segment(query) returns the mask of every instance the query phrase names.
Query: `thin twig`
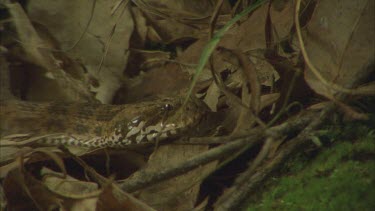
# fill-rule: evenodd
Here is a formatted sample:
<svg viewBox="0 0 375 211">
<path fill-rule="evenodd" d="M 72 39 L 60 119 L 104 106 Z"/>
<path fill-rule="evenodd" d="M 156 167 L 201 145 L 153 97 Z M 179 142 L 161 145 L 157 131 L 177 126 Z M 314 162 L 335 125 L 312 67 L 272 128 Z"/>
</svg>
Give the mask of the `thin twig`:
<svg viewBox="0 0 375 211">
<path fill-rule="evenodd" d="M 125 191 L 132 192 L 167 179 L 180 175 L 213 161 L 229 155 L 233 155 L 237 151 L 244 148 L 244 146 L 249 147 L 261 141 L 266 136 L 273 136 L 277 137 L 281 135 L 291 133 L 289 132 L 299 130 L 307 125 L 315 115 L 315 112 L 308 112 L 295 119 L 293 118 L 289 121 L 287 121 L 280 125 L 264 130 L 256 130 L 252 133 L 238 138 L 226 137 L 228 140 L 233 139 L 229 143 L 212 149 L 198 155 L 186 161 L 173 165 L 166 169 L 160 169 L 156 171 L 144 170 L 140 170 L 139 175 L 143 175 L 140 177 L 132 177 L 120 182 L 120 187 Z M 196 138 L 196 140 L 204 141 L 204 139 L 223 139 L 223 137 L 213 137 L 211 138 Z"/>
<path fill-rule="evenodd" d="M 133 206 L 137 208 L 137 210 L 155 210 L 149 206 L 141 201 L 135 198 L 131 194 L 127 193 L 120 189 L 120 187 L 110 179 L 105 178 L 95 171 L 95 169 L 86 164 L 82 159 L 70 152 L 67 148 L 63 147 L 62 146 L 61 150 L 70 156 L 75 161 L 82 166 L 85 170 L 94 180 L 100 184 L 102 188 L 106 188 L 111 187 L 112 193 L 113 195 L 119 202 L 124 203 L 127 201 L 130 201 L 127 203 L 132 203 Z"/>
<path fill-rule="evenodd" d="M 261 182 L 262 182 L 288 158 L 297 149 L 309 143 L 305 140 L 310 137 L 314 130 L 320 126 L 324 121 L 332 112 L 334 108 L 333 104 L 332 104 L 322 111 L 320 115 L 316 116 L 311 119 L 311 123 L 306 127 L 304 129 L 299 135 L 288 142 L 269 163 L 259 169 L 255 173 L 251 167 L 239 177 L 233 187 L 225 192 L 225 194 L 221 196 L 215 206 L 216 210 L 222 211 L 223 210 L 237 210 L 245 201 L 249 199 L 250 195 Z"/>
</svg>

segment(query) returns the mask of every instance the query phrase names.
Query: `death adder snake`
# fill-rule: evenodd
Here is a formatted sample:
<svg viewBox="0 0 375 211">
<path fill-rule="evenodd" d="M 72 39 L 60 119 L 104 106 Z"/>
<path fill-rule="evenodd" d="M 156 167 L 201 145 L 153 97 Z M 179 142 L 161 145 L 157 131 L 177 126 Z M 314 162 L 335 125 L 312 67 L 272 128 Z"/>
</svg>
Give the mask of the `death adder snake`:
<svg viewBox="0 0 375 211">
<path fill-rule="evenodd" d="M 27 144 L 55 146 L 61 145 L 85 147 L 90 148 L 99 148 L 103 147 L 114 148 L 118 148 L 161 140 L 175 136 L 179 136 L 193 127 L 201 120 L 208 110 L 204 103 L 192 97 L 185 105 L 182 98 L 178 97 L 176 98 L 167 98 L 151 101 L 132 104 L 120 105 L 110 105 L 83 103 L 65 103 L 57 102 L 39 103 L 20 101 L 0 101 L 0 137 L 23 137 L 22 133 L 32 141 Z"/>
</svg>

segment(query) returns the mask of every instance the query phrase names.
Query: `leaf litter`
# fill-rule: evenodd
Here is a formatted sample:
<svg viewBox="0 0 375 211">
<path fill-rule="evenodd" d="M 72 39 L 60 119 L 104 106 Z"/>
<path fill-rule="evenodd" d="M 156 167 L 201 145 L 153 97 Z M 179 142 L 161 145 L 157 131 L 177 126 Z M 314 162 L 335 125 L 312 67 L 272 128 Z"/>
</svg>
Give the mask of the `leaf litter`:
<svg viewBox="0 0 375 211">
<path fill-rule="evenodd" d="M 356 97 L 375 94 L 374 81 L 368 80 L 374 64 L 374 26 L 373 1 L 261 1 L 248 5 L 248 1 L 201 1 L 178 1 L 126 0 L 110 1 L 96 0 L 92 2 L 76 1 L 50 1 L 37 0 L 26 3 L 6 3 L 3 9 L 9 16 L 0 23 L 5 40 L 1 42 L 3 60 L 10 64 L 1 69 L 1 84 L 12 84 L 2 87 L 19 99 L 31 101 L 99 102 L 107 104 L 122 104 L 189 93 L 201 98 L 211 110 L 213 118 L 206 121 L 201 134 L 192 134 L 172 143 L 145 149 L 141 147 L 124 151 L 104 149 L 93 150 L 49 148 L 28 148 L 13 143 L 34 141 L 21 134 L 1 138 L 1 142 L 12 144 L 1 148 L 1 174 L 6 201 L 2 198 L 1 205 L 13 209 L 121 210 L 181 210 L 204 209 L 227 210 L 240 206 L 251 193 L 296 147 L 301 145 L 300 139 L 311 139 L 314 129 L 318 127 L 332 109 L 332 101 L 349 119 L 363 119 L 368 116 L 354 109 L 345 96 Z M 218 191 L 205 187 L 211 182 L 220 187 Z M 288 136 L 290 130 L 298 131 L 296 138 Z M 1 96 L 3 100 L 9 98 L 9 94 Z M 234 173 L 228 172 L 233 165 Z M 240 160 L 247 154 L 245 161 Z"/>
</svg>

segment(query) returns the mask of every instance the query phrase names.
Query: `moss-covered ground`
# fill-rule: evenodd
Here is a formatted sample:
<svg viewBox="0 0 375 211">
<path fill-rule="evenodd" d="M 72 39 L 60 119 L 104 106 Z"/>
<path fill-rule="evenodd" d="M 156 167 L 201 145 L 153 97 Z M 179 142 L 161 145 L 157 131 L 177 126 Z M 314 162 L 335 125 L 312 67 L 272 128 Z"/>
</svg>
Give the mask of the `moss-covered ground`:
<svg viewBox="0 0 375 211">
<path fill-rule="evenodd" d="M 263 192 L 256 194 L 248 206 L 247 210 L 338 210 L 343 211 L 348 210 L 375 211 L 375 116 L 371 113 L 370 120 L 333 126 L 333 125 L 326 126 L 323 134 L 319 139 L 324 145 L 318 149 L 302 152 L 287 161 L 282 169 L 263 186 Z"/>
</svg>

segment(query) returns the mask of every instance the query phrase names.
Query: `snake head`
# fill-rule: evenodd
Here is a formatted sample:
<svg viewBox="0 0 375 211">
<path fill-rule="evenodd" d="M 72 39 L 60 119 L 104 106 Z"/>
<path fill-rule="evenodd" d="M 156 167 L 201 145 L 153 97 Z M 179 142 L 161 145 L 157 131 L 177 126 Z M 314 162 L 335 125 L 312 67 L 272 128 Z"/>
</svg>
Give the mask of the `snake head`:
<svg viewBox="0 0 375 211">
<path fill-rule="evenodd" d="M 124 145 L 135 144 L 150 142 L 157 140 L 161 140 L 172 137 L 179 136 L 199 123 L 201 119 L 208 110 L 206 105 L 197 99 L 191 98 L 184 104 L 184 99 L 179 98 L 177 99 L 164 99 L 149 104 L 145 103 L 141 108 L 133 109 L 139 111 L 136 113 L 131 113 L 129 109 L 127 116 L 134 116 L 130 119 L 122 118 L 118 118 L 120 121 L 115 121 L 116 123 L 112 129 L 111 139 L 113 139 L 115 143 L 113 144 L 120 144 Z"/>
<path fill-rule="evenodd" d="M 200 123 L 201 119 L 207 114 L 209 110 L 205 103 L 195 98 L 191 98 L 185 102 L 181 99 L 177 104 L 177 107 L 173 107 L 168 113 L 166 119 L 165 117 L 164 123 L 166 126 L 172 124 L 175 128 L 180 134 L 186 132 L 186 131 L 191 129 L 195 126 Z"/>
</svg>

